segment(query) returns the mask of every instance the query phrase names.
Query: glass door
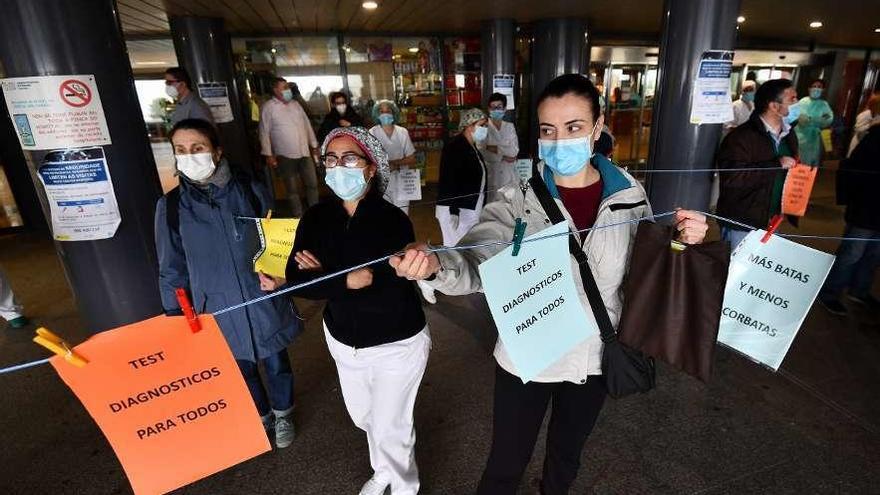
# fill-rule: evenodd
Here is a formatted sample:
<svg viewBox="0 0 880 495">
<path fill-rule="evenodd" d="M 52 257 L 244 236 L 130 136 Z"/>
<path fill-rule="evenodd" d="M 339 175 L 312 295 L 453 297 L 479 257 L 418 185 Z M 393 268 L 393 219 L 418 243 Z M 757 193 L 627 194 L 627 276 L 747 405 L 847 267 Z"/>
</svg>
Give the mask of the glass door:
<svg viewBox="0 0 880 495">
<path fill-rule="evenodd" d="M 656 89 L 658 71 L 656 65 L 638 64 L 611 64 L 610 74 L 605 74 L 604 80 L 607 105 L 606 116 L 606 123 L 615 139 L 614 160 L 623 165 L 643 164 L 647 161 L 653 115 L 653 102 Z"/>
</svg>

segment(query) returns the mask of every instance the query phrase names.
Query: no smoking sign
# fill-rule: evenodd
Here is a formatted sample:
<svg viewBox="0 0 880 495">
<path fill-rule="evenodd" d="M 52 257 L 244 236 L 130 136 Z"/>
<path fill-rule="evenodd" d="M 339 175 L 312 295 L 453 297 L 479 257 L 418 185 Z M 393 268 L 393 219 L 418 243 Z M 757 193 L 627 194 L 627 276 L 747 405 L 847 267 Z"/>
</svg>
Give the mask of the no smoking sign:
<svg viewBox="0 0 880 495">
<path fill-rule="evenodd" d="M 77 108 L 86 106 L 92 101 L 92 93 L 87 83 L 76 79 L 68 79 L 61 83 L 59 87 L 59 93 L 63 102 L 68 105 Z"/>
</svg>

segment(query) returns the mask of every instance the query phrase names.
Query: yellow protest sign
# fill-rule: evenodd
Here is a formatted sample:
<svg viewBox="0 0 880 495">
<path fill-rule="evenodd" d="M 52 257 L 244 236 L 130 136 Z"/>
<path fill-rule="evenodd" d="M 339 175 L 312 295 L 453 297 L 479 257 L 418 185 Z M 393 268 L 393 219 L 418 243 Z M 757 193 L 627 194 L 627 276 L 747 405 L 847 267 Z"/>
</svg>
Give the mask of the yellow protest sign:
<svg viewBox="0 0 880 495">
<path fill-rule="evenodd" d="M 209 315 L 200 315 L 201 330 L 193 334 L 185 318 L 160 316 L 97 334 L 71 350 L 86 363 L 78 367 L 59 356 L 53 357 L 50 362 L 60 376 L 76 395 L 101 429 L 117 455 L 136 495 L 156 495 L 166 493 L 256 456 L 271 449 L 258 413 L 236 362 L 214 318 Z M 42 336 L 52 338 L 52 334 L 43 331 Z"/>
<path fill-rule="evenodd" d="M 257 220 L 257 227 L 262 247 L 254 257 L 254 271 L 277 277 L 285 277 L 286 266 L 292 250 L 299 219 L 289 219 L 268 218 Z"/>
<path fill-rule="evenodd" d="M 821 133 L 821 138 L 825 152 L 830 153 L 833 151 L 832 133 L 831 129 L 822 129 L 820 135 Z"/>
</svg>

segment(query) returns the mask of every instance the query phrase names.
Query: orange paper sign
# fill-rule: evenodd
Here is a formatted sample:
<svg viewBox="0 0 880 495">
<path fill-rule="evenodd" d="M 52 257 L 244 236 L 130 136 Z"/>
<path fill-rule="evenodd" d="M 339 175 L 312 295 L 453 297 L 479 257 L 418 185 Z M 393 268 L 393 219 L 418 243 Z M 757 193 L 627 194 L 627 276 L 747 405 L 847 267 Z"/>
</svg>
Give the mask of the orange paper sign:
<svg viewBox="0 0 880 495">
<path fill-rule="evenodd" d="M 817 174 L 818 168 L 800 164 L 788 170 L 783 189 L 782 202 L 782 213 L 787 215 L 804 216 Z"/>
<path fill-rule="evenodd" d="M 89 362 L 82 368 L 73 366 L 61 357 L 54 357 L 51 362 L 57 372 L 77 396 L 104 433 L 117 455 L 136 494 L 160 494 L 168 492 L 270 450 L 270 446 L 259 416 L 236 363 L 213 316 L 200 316 L 202 330 L 193 334 L 184 318 L 161 316 L 98 334 L 74 349 Z"/>
</svg>

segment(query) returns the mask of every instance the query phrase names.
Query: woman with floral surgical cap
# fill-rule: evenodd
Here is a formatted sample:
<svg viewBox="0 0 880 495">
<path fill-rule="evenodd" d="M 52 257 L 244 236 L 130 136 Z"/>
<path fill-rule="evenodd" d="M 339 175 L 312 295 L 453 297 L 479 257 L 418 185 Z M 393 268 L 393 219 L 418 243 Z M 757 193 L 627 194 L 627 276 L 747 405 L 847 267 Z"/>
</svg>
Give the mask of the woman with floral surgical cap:
<svg viewBox="0 0 880 495">
<path fill-rule="evenodd" d="M 382 494 L 389 485 L 393 494 L 415 495 L 419 489 L 418 472 L 414 455 L 415 435 L 413 415 L 415 400 L 428 358 L 431 340 L 415 284 L 398 277 L 390 266 L 383 263 L 351 272 L 346 276 L 332 278 L 300 290 L 295 295 L 313 299 L 326 299 L 324 326 L 328 348 L 336 363 L 344 402 L 355 425 L 366 432 L 373 475 L 363 486 L 361 495 Z M 380 142 L 363 127 L 334 129 L 324 141 L 321 158 L 327 170 L 326 181 L 336 197 L 310 208 L 301 219 L 286 272 L 288 282 L 301 283 L 399 251 L 416 237 L 408 215 L 382 198 L 389 176 L 388 158 Z"/>
</svg>

